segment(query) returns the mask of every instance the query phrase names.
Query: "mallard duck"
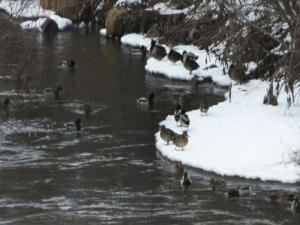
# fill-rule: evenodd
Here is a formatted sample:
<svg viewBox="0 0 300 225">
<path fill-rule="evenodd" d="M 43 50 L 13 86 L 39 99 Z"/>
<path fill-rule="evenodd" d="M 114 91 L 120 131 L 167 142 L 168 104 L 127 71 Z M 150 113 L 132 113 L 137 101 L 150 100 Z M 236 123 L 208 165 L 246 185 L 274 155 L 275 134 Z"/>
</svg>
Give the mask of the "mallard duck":
<svg viewBox="0 0 300 225">
<path fill-rule="evenodd" d="M 182 149 L 183 151 L 184 149 L 184 148 L 188 143 L 188 136 L 189 138 L 187 131 L 185 131 L 181 134 L 183 135 L 177 135 L 173 138 L 173 142 L 175 146 L 175 151 L 176 149 L 176 147 L 178 147 Z"/>
<path fill-rule="evenodd" d="M 215 180 L 214 178 L 211 178 L 210 182 L 210 186 L 212 189 L 212 191 L 225 191 L 226 189 L 226 185 L 227 187 L 225 180 L 221 179 L 223 180 L 219 179 Z"/>
<path fill-rule="evenodd" d="M 182 55 L 178 52 L 172 49 L 171 49 L 168 54 L 168 58 L 171 62 L 175 64 L 176 62 L 181 60 L 182 59 Z"/>
<path fill-rule="evenodd" d="M 172 130 L 165 127 L 165 125 L 161 125 L 163 126 L 160 126 L 160 135 L 161 139 L 162 139 L 167 142 L 167 146 L 171 140 L 172 142 L 173 140 L 178 134 L 173 131 Z"/>
<path fill-rule="evenodd" d="M 185 111 L 186 110 L 182 110 L 180 116 L 179 123 L 180 121 L 180 126 L 183 127 L 188 127 L 190 125 L 190 121 L 188 116 Z"/>
<path fill-rule="evenodd" d="M 246 81 L 246 74 L 245 76 L 246 67 L 242 64 L 231 64 L 228 71 L 229 77 L 233 80 L 238 83 L 242 83 Z"/>
<path fill-rule="evenodd" d="M 190 71 L 190 74 L 192 74 L 192 71 L 197 69 L 199 68 L 199 64 L 193 59 L 189 57 L 186 57 L 186 52 L 183 53 L 182 61 L 185 68 Z"/>
<path fill-rule="evenodd" d="M 184 172 L 184 168 L 181 162 L 180 162 L 176 164 L 175 167 L 175 172 L 176 178 L 182 178 Z"/>
<path fill-rule="evenodd" d="M 156 44 L 156 41 L 152 40 L 151 39 L 150 55 L 155 58 L 155 59 L 160 60 L 165 57 L 167 53 L 166 54 L 166 50 L 163 46 L 159 45 Z"/>
<path fill-rule="evenodd" d="M 189 177 L 187 172 L 184 172 L 181 180 L 180 183 L 184 188 L 186 191 L 188 188 L 192 183 L 191 179 Z"/>
<path fill-rule="evenodd" d="M 206 114 L 206 116 L 209 108 L 209 107 L 207 103 L 206 99 L 204 99 L 201 104 L 200 107 L 201 116 L 203 115 L 201 114 Z"/>
<path fill-rule="evenodd" d="M 271 202 L 275 202 L 281 204 L 286 204 L 291 202 L 296 198 L 296 194 L 295 193 L 287 192 L 284 192 L 280 193 L 274 193 L 269 196 L 269 197 L 271 201 Z"/>
<path fill-rule="evenodd" d="M 76 64 L 75 60 L 71 59 L 69 60 L 63 60 L 62 62 L 62 66 L 65 68 L 72 70 L 72 71 L 75 70 L 75 64 Z"/>
<path fill-rule="evenodd" d="M 139 55 L 146 56 L 147 52 L 147 48 L 143 45 L 139 46 L 141 47 L 131 49 L 129 53 L 131 55 Z"/>
<path fill-rule="evenodd" d="M 300 205 L 299 198 L 297 197 L 295 197 L 291 205 L 291 208 L 293 212 L 295 212 L 299 213 L 300 211 Z"/>
<path fill-rule="evenodd" d="M 139 109 L 143 109 L 147 107 L 147 108 L 151 110 L 153 108 L 154 100 L 155 96 L 154 93 L 150 93 L 148 97 L 149 98 L 143 97 L 141 97 L 136 100 L 137 108 Z"/>
<path fill-rule="evenodd" d="M 54 99 L 56 100 L 60 100 L 61 99 L 60 92 L 64 89 L 59 85 L 54 88 L 53 89 Z"/>
<path fill-rule="evenodd" d="M 4 109 L 8 109 L 9 108 L 10 100 L 9 98 L 5 98 L 3 101 L 2 108 Z"/>
<path fill-rule="evenodd" d="M 174 117 L 177 124 L 179 122 L 182 111 L 182 107 L 179 103 L 178 105 L 177 103 L 176 108 L 174 112 Z"/>
<path fill-rule="evenodd" d="M 73 122 L 69 122 L 64 124 L 67 129 L 69 130 L 73 130 L 80 131 L 81 129 L 81 120 L 82 119 L 78 118 Z"/>
</svg>

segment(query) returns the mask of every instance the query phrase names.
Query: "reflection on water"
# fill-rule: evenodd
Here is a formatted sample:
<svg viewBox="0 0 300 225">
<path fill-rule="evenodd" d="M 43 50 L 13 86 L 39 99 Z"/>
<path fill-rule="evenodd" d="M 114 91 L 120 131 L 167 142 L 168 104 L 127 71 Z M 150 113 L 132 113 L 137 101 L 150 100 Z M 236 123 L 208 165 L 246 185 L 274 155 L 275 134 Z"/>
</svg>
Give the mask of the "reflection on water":
<svg viewBox="0 0 300 225">
<path fill-rule="evenodd" d="M 12 103 L 9 114 L 8 120 L 2 121 L 0 128 L 0 224 L 131 224 L 298 224 L 300 217 L 291 213 L 288 205 L 273 205 L 266 199 L 271 190 L 280 189 L 299 191 L 299 186 L 245 180 L 237 178 L 227 178 L 228 184 L 251 183 L 253 190 L 253 195 L 237 199 L 228 199 L 221 193 L 212 193 L 209 188 L 209 180 L 214 174 L 188 168 L 193 183 L 187 194 L 183 192 L 175 175 L 173 162 L 168 161 L 157 154 L 154 144 L 154 134 L 158 129 L 158 123 L 168 114 L 172 113 L 179 96 L 183 96 L 184 106 L 187 110 L 196 109 L 204 97 L 212 105 L 223 100 L 224 90 L 210 84 L 196 85 L 192 83 L 180 83 L 146 74 L 144 70 L 145 59 L 130 56 L 127 49 L 119 44 L 102 38 L 96 33 L 74 32 L 62 33 L 50 38 L 37 34 L 35 38 L 38 59 L 37 63 L 43 67 L 39 74 L 35 74 L 33 89 L 26 93 L 13 91 L 12 81 L 9 72 L 0 75 L 0 99 L 10 96 Z M 151 92 L 155 92 L 154 110 L 141 112 L 136 109 L 136 99 L 141 96 L 146 96 Z M 57 101 L 51 96 L 45 96 L 43 89 L 62 85 L 61 101 Z M 66 71 L 59 66 L 65 58 L 73 58 L 77 61 L 75 72 Z M 78 118 L 82 119 L 82 128 L 80 132 L 67 130 L 64 124 Z M 83 108 L 86 103 L 91 105 L 92 111 L 90 119 L 85 118 Z"/>
</svg>

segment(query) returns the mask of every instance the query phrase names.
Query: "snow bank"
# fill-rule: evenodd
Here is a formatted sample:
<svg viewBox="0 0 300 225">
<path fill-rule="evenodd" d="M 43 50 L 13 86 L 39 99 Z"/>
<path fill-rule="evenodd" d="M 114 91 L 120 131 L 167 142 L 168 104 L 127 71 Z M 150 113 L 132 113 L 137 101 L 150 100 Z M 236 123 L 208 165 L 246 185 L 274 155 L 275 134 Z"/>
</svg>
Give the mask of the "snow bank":
<svg viewBox="0 0 300 225">
<path fill-rule="evenodd" d="M 37 20 L 32 20 L 26 21 L 21 23 L 21 28 L 25 30 L 32 30 L 36 29 L 37 30 L 42 31 L 41 28 L 42 25 L 46 19 L 47 18 L 40 18 Z M 59 17 L 61 16 L 56 15 L 52 15 L 48 17 L 53 20 L 57 23 L 58 27 L 59 30 L 62 31 L 69 29 L 72 25 L 72 21 L 70 19 Z"/>
<path fill-rule="evenodd" d="M 178 62 L 174 64 L 167 59 L 166 57 L 160 61 L 153 58 L 149 58 L 145 67 L 148 72 L 155 74 L 161 74 L 171 79 L 176 79 L 180 80 L 187 81 L 194 79 L 200 80 L 200 81 L 206 78 L 211 78 L 213 82 L 221 86 L 230 86 L 230 80 L 228 76 L 223 74 L 223 67 L 218 59 L 213 55 L 208 53 L 204 50 L 199 50 L 198 47 L 191 45 L 179 45 L 174 47 L 174 49 L 181 53 L 184 51 L 191 52 L 199 56 L 197 62 L 200 66 L 200 68 L 192 72 L 192 75 L 190 75 L 188 70 L 184 68 L 182 62 Z M 151 42 L 151 39 L 141 34 L 129 34 L 122 37 L 121 40 L 122 43 L 128 45 L 135 46 L 135 47 L 143 45 L 149 50 Z M 165 46 L 168 52 L 171 49 Z"/>
<path fill-rule="evenodd" d="M 300 165 L 295 163 L 295 157 L 299 156 L 300 144 L 300 104 L 298 99 L 296 104 L 287 111 L 286 94 L 282 93 L 278 100 L 279 104 L 277 107 L 262 104 L 263 97 L 266 93 L 268 86 L 268 82 L 256 81 L 252 81 L 247 84 L 240 86 L 235 84 L 232 88 L 232 99 L 231 104 L 228 100 L 210 108 L 207 116 L 201 116 L 199 109 L 189 112 L 191 124 L 188 130 L 189 138 L 189 142 L 184 151 L 176 151 L 174 145 L 166 145 L 164 141 L 160 138 L 159 133 L 156 134 L 156 145 L 159 151 L 166 157 L 172 160 L 179 161 L 185 164 L 223 175 L 235 175 L 248 178 L 259 178 L 263 180 L 272 180 L 284 182 L 295 182 L 300 181 Z M 171 114 L 160 124 L 165 124 L 169 128 L 181 134 L 182 132 L 181 128 L 177 127 L 174 118 Z"/>
<path fill-rule="evenodd" d="M 148 8 L 145 10 L 151 11 L 155 10 L 156 11 L 162 15 L 166 15 L 181 14 L 187 14 L 189 11 L 191 9 L 195 6 L 193 5 L 188 8 L 182 9 L 176 9 L 176 7 L 172 5 L 171 4 L 170 2 L 164 3 L 165 2 L 161 2 L 156 4 L 153 7 L 149 8 Z"/>
<path fill-rule="evenodd" d="M 3 0 L 1 1 L 0 2 L 0 8 L 4 9 L 9 14 L 14 17 L 43 17 L 36 20 L 29 20 L 22 23 L 21 24 L 21 28 L 25 30 L 33 30 L 31 29 L 41 30 L 40 28 L 43 23 L 44 22 L 46 17 L 48 17 L 55 21 L 57 23 L 59 30 L 63 31 L 67 29 L 71 26 L 72 26 L 72 22 L 70 19 L 59 17 L 61 16 L 55 15 L 54 11 L 42 9 L 39 3 L 39 1 L 23 1 L 19 0 L 15 1 L 7 0 Z"/>
<path fill-rule="evenodd" d="M 45 10 L 40 6 L 39 1 L 36 0 L 32 1 L 16 0 L 16 1 L 7 0 L 3 0 L 1 1 L 0 2 L 0 8 L 3 9 L 9 14 L 14 17 L 44 17 L 52 15 L 56 14 L 54 12 L 50 10 Z"/>
<path fill-rule="evenodd" d="M 142 3 L 142 0 L 118 0 L 115 4 L 115 6 L 127 6 L 134 5 L 138 5 Z"/>
</svg>

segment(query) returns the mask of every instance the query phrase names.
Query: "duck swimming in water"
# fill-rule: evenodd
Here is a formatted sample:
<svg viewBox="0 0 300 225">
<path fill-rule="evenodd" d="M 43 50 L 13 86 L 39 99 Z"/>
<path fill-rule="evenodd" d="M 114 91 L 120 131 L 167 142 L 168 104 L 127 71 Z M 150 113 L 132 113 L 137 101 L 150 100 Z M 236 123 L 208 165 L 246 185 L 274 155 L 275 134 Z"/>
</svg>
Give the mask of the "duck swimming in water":
<svg viewBox="0 0 300 225">
<path fill-rule="evenodd" d="M 153 109 L 154 101 L 154 97 L 155 99 L 154 93 L 150 93 L 148 97 L 149 98 L 143 97 L 141 97 L 136 100 L 136 104 L 138 109 L 143 109 L 147 108 L 151 110 Z"/>
<path fill-rule="evenodd" d="M 214 178 L 211 178 L 210 182 L 210 186 L 212 189 L 212 191 L 225 191 L 226 189 L 226 184 L 225 180 L 221 179 L 223 180 L 219 179 L 215 180 Z"/>
<path fill-rule="evenodd" d="M 74 61 L 76 60 L 71 59 L 67 60 L 63 60 L 62 62 L 62 65 L 63 67 L 71 70 L 72 71 L 76 70 L 75 69 L 76 62 Z"/>
<path fill-rule="evenodd" d="M 181 186 L 183 186 L 185 191 L 187 191 L 187 190 L 192 183 L 191 179 L 189 177 L 187 172 L 184 172 L 182 178 L 180 182 Z"/>
<path fill-rule="evenodd" d="M 69 130 L 80 131 L 81 129 L 81 120 L 82 119 L 78 118 L 73 122 L 69 122 L 64 124 L 68 131 Z"/>
</svg>

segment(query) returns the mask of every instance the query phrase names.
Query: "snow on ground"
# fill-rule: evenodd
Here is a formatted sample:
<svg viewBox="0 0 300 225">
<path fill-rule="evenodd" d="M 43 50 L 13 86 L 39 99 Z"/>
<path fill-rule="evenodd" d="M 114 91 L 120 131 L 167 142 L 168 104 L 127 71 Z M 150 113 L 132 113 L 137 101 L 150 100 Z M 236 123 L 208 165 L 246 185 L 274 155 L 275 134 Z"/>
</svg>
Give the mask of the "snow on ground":
<svg viewBox="0 0 300 225">
<path fill-rule="evenodd" d="M 36 20 L 29 20 L 22 23 L 21 24 L 21 28 L 25 30 L 33 30 L 35 29 L 41 31 L 41 26 L 46 19 L 47 18 L 40 18 Z M 55 15 L 50 15 L 49 18 L 53 20 L 57 23 L 59 30 L 62 31 L 69 29 L 72 25 L 72 21 L 70 19 L 59 17 L 61 16 Z"/>
<path fill-rule="evenodd" d="M 207 116 L 201 116 L 199 109 L 192 111 L 188 113 L 191 123 L 188 129 L 189 138 L 189 142 L 184 151 L 176 150 L 173 144 L 168 145 L 159 137 L 159 131 L 156 135 L 156 146 L 163 156 L 175 161 L 180 161 L 184 164 L 225 175 L 233 176 L 235 175 L 248 178 L 259 178 L 263 180 L 272 180 L 284 182 L 295 182 L 300 181 L 300 164 L 296 164 L 294 158 L 299 155 L 300 145 L 300 103 L 299 96 L 294 106 L 287 110 L 287 95 L 282 92 L 278 100 L 279 104 L 278 106 L 263 105 L 262 102 L 269 83 L 255 80 L 243 85 L 234 85 L 232 88 L 232 99 L 231 104 L 228 100 L 210 108 Z M 182 128 L 177 127 L 173 115 L 169 115 L 165 120 L 160 123 L 173 130 L 178 133 L 182 133 Z"/>
<path fill-rule="evenodd" d="M 137 5 L 142 3 L 142 0 L 118 0 L 115 4 L 115 6 L 126 6 L 133 5 Z"/>
<path fill-rule="evenodd" d="M 166 2 L 162 2 L 155 4 L 153 7 L 145 9 L 149 11 L 155 10 L 162 15 L 166 15 L 181 14 L 187 14 L 191 8 L 192 9 L 194 6 L 195 5 L 191 5 L 189 8 L 181 9 L 176 9 L 176 7 L 172 5 L 171 4 L 170 2 L 164 3 Z"/>
<path fill-rule="evenodd" d="M 39 1 L 35 0 L 35 1 L 18 0 L 14 1 L 10 0 L 4 0 L 0 1 L 0 8 L 4 9 L 6 12 L 14 17 L 44 17 L 49 16 L 54 14 L 56 13 L 50 10 L 45 10 L 40 6 Z"/>
<path fill-rule="evenodd" d="M 174 64 L 167 59 L 167 56 L 160 61 L 153 58 L 149 58 L 145 67 L 148 72 L 155 74 L 161 74 L 171 79 L 176 79 L 186 81 L 192 80 L 196 78 L 198 80 L 202 80 L 209 77 L 217 84 L 221 86 L 226 86 L 230 85 L 230 80 L 228 76 L 223 74 L 223 67 L 220 62 L 214 55 L 208 53 L 204 50 L 199 50 L 198 47 L 191 45 L 179 45 L 174 47 L 174 49 L 181 53 L 184 51 L 191 52 L 199 56 L 197 62 L 200 66 L 200 68 L 192 72 L 192 75 L 190 75 L 188 70 L 184 68 L 182 62 L 178 62 Z M 124 44 L 129 45 L 136 47 L 143 45 L 149 50 L 151 41 L 151 39 L 141 34 L 127 34 L 122 37 L 120 41 Z M 168 52 L 171 49 L 165 46 Z M 208 67 L 212 66 L 212 68 Z"/>
<path fill-rule="evenodd" d="M 59 30 L 63 31 L 67 29 L 72 25 L 72 21 L 69 19 L 63 18 L 57 15 L 55 15 L 55 12 L 50 10 L 45 10 L 40 6 L 39 1 L 24 1 L 19 0 L 15 1 L 7 0 L 3 0 L 1 1 L 0 2 L 0 8 L 4 9 L 9 14 L 14 17 L 43 17 L 36 20 L 29 20 L 22 23 L 21 24 L 21 28 L 27 30 L 25 29 L 33 30 L 31 29 L 41 30 L 40 28 L 44 21 L 45 21 L 45 17 L 49 17 L 57 23 Z"/>
</svg>

